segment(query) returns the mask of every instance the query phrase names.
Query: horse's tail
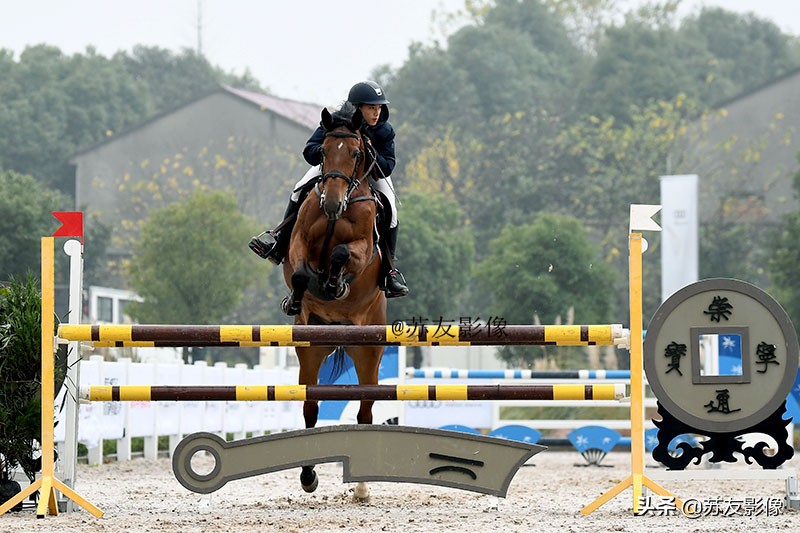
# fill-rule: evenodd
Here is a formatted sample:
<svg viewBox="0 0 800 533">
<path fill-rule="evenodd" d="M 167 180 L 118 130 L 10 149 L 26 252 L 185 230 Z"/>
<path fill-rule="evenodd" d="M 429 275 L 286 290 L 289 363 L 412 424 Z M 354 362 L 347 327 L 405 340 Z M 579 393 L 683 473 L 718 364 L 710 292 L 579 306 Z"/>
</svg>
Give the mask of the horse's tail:
<svg viewBox="0 0 800 533">
<path fill-rule="evenodd" d="M 345 368 L 345 357 L 346 353 L 344 347 L 345 346 L 337 346 L 334 351 L 331 355 L 333 358 L 333 365 L 331 371 L 330 383 L 334 383 L 344 372 Z"/>
</svg>

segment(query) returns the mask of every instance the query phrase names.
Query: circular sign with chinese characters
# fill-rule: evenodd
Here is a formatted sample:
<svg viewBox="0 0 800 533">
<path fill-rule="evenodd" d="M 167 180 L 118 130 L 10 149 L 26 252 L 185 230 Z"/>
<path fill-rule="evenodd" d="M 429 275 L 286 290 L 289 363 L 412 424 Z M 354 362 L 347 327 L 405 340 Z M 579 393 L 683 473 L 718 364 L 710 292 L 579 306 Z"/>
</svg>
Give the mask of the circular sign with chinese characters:
<svg viewBox="0 0 800 533">
<path fill-rule="evenodd" d="M 675 293 L 660 306 L 650 323 L 644 344 L 644 365 L 649 384 L 658 400 L 670 414 L 682 422 L 698 429 L 717 433 L 738 431 L 752 427 L 773 414 L 784 402 L 793 385 L 798 369 L 798 342 L 795 330 L 787 314 L 777 302 L 762 290 L 748 283 L 731 279 L 708 279 L 687 286 Z"/>
</svg>

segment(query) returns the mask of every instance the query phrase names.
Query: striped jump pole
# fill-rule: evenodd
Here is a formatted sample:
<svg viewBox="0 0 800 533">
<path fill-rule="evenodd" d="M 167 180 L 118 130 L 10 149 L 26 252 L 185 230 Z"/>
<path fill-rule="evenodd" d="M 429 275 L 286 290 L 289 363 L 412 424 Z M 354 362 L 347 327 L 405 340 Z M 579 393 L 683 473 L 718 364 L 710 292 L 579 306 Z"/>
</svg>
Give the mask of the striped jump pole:
<svg viewBox="0 0 800 533">
<path fill-rule="evenodd" d="M 582 370 L 548 371 L 501 369 L 421 369 L 409 368 L 406 372 L 406 378 L 443 379 L 543 379 L 565 380 L 569 379 L 590 380 L 630 380 L 630 370 Z"/>
<path fill-rule="evenodd" d="M 391 325 L 323 325 L 303 326 L 279 325 L 60 325 L 58 335 L 61 340 L 90 342 L 99 347 L 260 346 L 373 346 L 382 345 L 427 346 L 463 346 L 546 345 L 569 346 L 604 345 L 629 346 L 630 332 L 619 324 L 607 325 L 512 325 L 472 328 L 455 325 L 407 325 L 398 323 Z"/>
<path fill-rule="evenodd" d="M 560 385 L 296 385 L 184 386 L 81 386 L 79 395 L 82 400 L 95 401 L 281 401 L 332 400 L 397 400 L 401 401 L 418 400 L 622 400 L 625 396 L 626 388 L 625 384 L 610 384 L 588 385 L 564 384 Z"/>
</svg>

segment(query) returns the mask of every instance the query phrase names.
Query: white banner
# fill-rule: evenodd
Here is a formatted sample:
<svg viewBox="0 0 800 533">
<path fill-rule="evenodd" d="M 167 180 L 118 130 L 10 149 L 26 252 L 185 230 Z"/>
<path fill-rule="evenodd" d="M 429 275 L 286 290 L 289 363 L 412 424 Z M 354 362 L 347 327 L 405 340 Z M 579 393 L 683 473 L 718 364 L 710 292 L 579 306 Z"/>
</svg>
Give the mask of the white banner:
<svg viewBox="0 0 800 533">
<path fill-rule="evenodd" d="M 662 209 L 661 216 L 662 235 L 661 257 L 662 279 L 661 288 L 662 302 L 678 290 L 698 280 L 699 273 L 698 264 L 698 175 L 677 175 L 675 176 L 661 176 L 660 187 Z"/>
</svg>

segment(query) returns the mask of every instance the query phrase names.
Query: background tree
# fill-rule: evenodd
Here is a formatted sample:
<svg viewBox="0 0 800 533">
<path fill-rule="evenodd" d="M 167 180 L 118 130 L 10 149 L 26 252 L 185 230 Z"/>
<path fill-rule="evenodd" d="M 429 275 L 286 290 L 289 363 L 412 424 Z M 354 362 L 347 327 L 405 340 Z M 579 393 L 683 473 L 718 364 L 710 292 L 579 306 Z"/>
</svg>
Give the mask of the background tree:
<svg viewBox="0 0 800 533">
<path fill-rule="evenodd" d="M 398 259 L 411 288 L 409 297 L 389 300 L 388 307 L 389 319 L 410 321 L 414 318 L 426 318 L 434 321 L 440 318 L 458 320 L 457 316 L 451 316 L 454 310 L 460 309 L 463 303 L 460 296 L 470 280 L 470 267 L 474 253 L 474 242 L 468 226 L 464 225 L 464 215 L 455 201 L 444 196 L 414 193 L 403 196 L 399 214 L 401 237 L 398 244 Z"/>
<path fill-rule="evenodd" d="M 131 305 L 129 314 L 139 322 L 174 324 L 182 323 L 221 324 L 241 300 L 243 292 L 252 279 L 256 256 L 241 253 L 241 243 L 247 241 L 254 223 L 239 212 L 233 197 L 219 192 L 197 192 L 187 201 L 151 212 L 142 229 L 141 240 L 135 249 L 130 264 L 130 279 L 132 287 L 145 301 Z"/>
<path fill-rule="evenodd" d="M 217 88 L 220 83 L 232 85 L 238 88 L 266 92 L 247 70 L 241 77 L 229 74 L 210 64 L 206 58 L 189 49 L 183 49 L 179 54 L 159 47 L 135 46 L 130 54 L 122 52 L 115 55 L 113 60 L 121 64 L 131 78 L 142 81 L 146 84 L 151 105 L 154 110 L 159 111 L 171 109 L 197 98 Z"/>
<path fill-rule="evenodd" d="M 610 323 L 615 276 L 579 221 L 573 217 L 548 214 L 540 214 L 534 223 L 520 226 L 507 226 L 489 245 L 490 252 L 476 267 L 475 273 L 480 290 L 489 297 L 486 312 L 511 324 L 542 323 L 546 324 L 573 323 L 581 324 Z M 544 347 L 502 347 L 499 356 L 516 367 L 532 367 L 537 358 L 546 358 L 549 351 Z M 565 360 L 567 356 L 559 352 L 559 363 L 573 369 Z"/>
<path fill-rule="evenodd" d="M 676 22 L 677 1 L 652 4 L 642 10 L 628 14 L 623 25 L 606 28 L 585 81 L 581 99 L 583 111 L 599 116 L 613 115 L 617 120 L 626 120 L 632 103 L 642 107 L 655 100 L 671 100 L 680 93 L 700 102 L 704 107 L 712 106 L 773 79 L 800 65 L 800 56 L 796 37 L 785 34 L 772 22 L 751 15 L 742 15 L 719 8 L 705 8 L 697 15 Z"/>
<path fill-rule="evenodd" d="M 39 44 L 23 51 L 18 62 L 0 60 L 0 129 L 16 133 L 0 137 L 0 166 L 34 176 L 44 184 L 69 192 L 72 188 L 67 160 L 69 155 L 141 120 L 154 109 L 148 104 L 145 85 L 127 74 L 121 64 L 95 54 L 92 49 L 88 49 L 86 55 L 65 56 L 56 48 Z"/>
<path fill-rule="evenodd" d="M 56 191 L 48 188 L 30 176 L 10 171 L 0 171 L 0 214 L 0 277 L 3 282 L 13 275 L 20 278 L 29 272 L 38 278 L 40 270 L 40 238 L 53 233 L 58 226 L 57 221 L 51 215 L 52 211 L 70 210 L 70 200 Z"/>
</svg>

